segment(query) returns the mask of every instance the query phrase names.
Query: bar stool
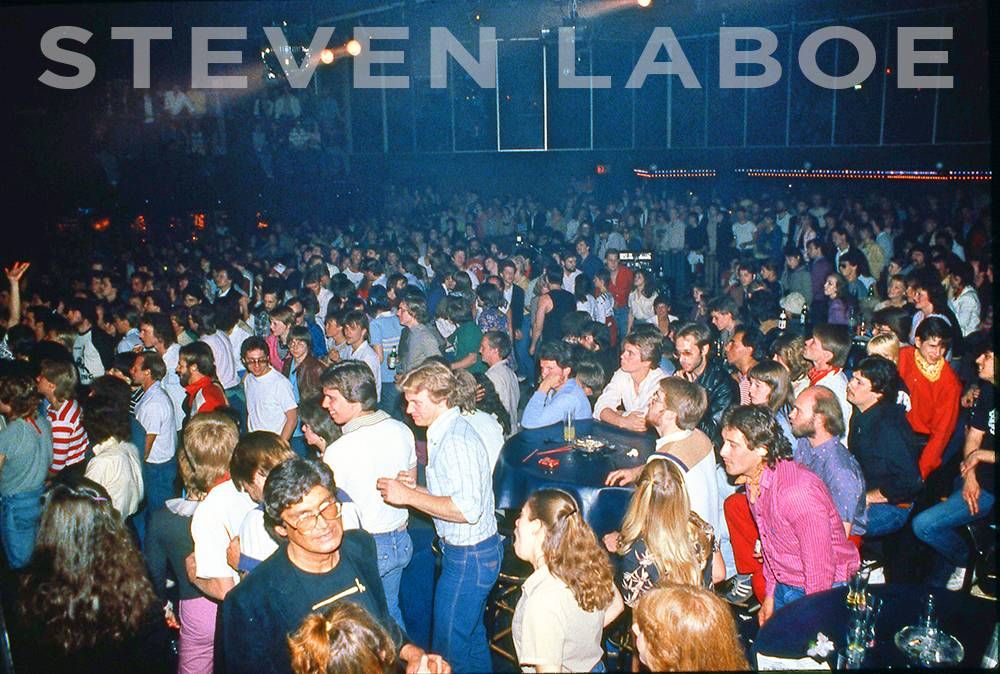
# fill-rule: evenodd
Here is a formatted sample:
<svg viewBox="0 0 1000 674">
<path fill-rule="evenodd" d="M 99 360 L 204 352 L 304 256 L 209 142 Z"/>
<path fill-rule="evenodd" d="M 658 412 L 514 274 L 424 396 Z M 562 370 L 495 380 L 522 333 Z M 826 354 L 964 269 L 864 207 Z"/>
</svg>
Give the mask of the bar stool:
<svg viewBox="0 0 1000 674">
<path fill-rule="evenodd" d="M 533 571 L 532 566 L 516 556 L 513 549 L 512 536 L 505 536 L 504 553 L 497 582 L 492 591 L 487 603 L 485 620 L 490 649 L 516 666 L 518 662 L 511 639 L 513 614 L 518 600 L 523 582 Z"/>
</svg>

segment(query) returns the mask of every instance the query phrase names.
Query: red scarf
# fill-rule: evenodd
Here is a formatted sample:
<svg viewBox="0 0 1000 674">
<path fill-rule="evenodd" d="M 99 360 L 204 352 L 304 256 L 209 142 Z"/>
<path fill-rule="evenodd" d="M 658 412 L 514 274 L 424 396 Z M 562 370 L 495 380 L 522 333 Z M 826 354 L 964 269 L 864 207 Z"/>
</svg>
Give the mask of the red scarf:
<svg viewBox="0 0 1000 674">
<path fill-rule="evenodd" d="M 807 375 L 810 381 L 810 385 L 814 386 L 822 379 L 829 374 L 839 372 L 842 368 L 830 367 L 829 368 L 821 370 L 814 368 L 810 368 L 807 373 Z"/>
</svg>

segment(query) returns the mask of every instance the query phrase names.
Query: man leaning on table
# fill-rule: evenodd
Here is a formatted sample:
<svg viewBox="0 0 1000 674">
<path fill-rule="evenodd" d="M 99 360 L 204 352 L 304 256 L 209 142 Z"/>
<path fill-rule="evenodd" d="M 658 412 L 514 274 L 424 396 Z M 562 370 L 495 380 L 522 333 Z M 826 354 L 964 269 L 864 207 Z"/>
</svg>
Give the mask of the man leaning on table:
<svg viewBox="0 0 1000 674">
<path fill-rule="evenodd" d="M 723 415 L 721 456 L 727 473 L 746 487 L 749 505 L 760 534 L 766 592 L 757 618 L 762 626 L 777 609 L 804 596 L 845 584 L 860 565 L 858 550 L 848 539 L 839 514 L 823 481 L 807 468 L 792 460 L 792 449 L 771 412 L 764 406 L 749 405 L 732 408 Z"/>
<path fill-rule="evenodd" d="M 646 430 L 646 415 L 652 396 L 658 389 L 658 384 L 666 375 L 657 365 L 661 357 L 662 338 L 657 330 L 637 330 L 626 336 L 620 358 L 620 367 L 614 374 L 595 403 L 593 414 L 594 418 L 624 429 L 640 432 Z"/>
<path fill-rule="evenodd" d="M 526 429 L 538 428 L 562 422 L 568 412 L 572 412 L 574 419 L 585 419 L 591 417 L 591 407 L 585 393 L 573 376 L 572 351 L 570 345 L 563 342 L 546 342 L 541 344 L 538 351 L 541 380 L 537 389 L 527 403 L 522 417 L 521 426 Z"/>
</svg>

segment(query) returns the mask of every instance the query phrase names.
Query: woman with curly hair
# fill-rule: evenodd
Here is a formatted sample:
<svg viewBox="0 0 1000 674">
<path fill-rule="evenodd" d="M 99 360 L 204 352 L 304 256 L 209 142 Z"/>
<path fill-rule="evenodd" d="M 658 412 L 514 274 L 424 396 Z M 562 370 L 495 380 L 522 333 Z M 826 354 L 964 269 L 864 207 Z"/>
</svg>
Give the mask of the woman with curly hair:
<svg viewBox="0 0 1000 674">
<path fill-rule="evenodd" d="M 625 604 L 632 607 L 647 591 L 665 581 L 708 587 L 712 582 L 711 564 L 714 548 L 713 528 L 692 511 L 681 470 L 671 459 L 649 461 L 640 475 L 632 499 L 626 512 L 620 533 L 615 532 L 605 537 L 605 545 L 620 557 L 617 579 Z"/>
<path fill-rule="evenodd" d="M 634 611 L 633 631 L 640 659 L 652 671 L 748 671 L 749 667 L 729 605 L 711 591 L 689 585 L 668 583 L 647 593 L 639 602 Z"/>
<path fill-rule="evenodd" d="M 773 341 L 770 349 L 771 359 L 781 364 L 788 370 L 792 388 L 791 397 L 795 397 L 810 385 L 807 373 L 812 364 L 804 358 L 805 339 L 799 335 L 785 332 L 778 335 Z"/>
<path fill-rule="evenodd" d="M 27 363 L 5 364 L 4 371 L 0 376 L 0 412 L 6 420 L 6 426 L 0 430 L 0 538 L 9 567 L 16 569 L 25 566 L 31 557 L 41 512 L 40 502 L 44 484 L 53 455 L 52 428 L 45 414 L 38 414 L 40 396 Z"/>
<path fill-rule="evenodd" d="M 363 607 L 351 602 L 339 602 L 326 615 L 311 614 L 306 617 L 297 631 L 287 638 L 291 656 L 291 666 L 294 674 L 391 674 L 396 671 L 396 647 L 390 636 Z"/>
<path fill-rule="evenodd" d="M 20 639 L 14 638 L 17 672 L 106 672 L 117 671 L 168 672 L 171 668 L 168 636 L 163 610 L 155 594 L 140 555 L 105 490 L 91 480 L 81 479 L 76 485 L 57 484 L 46 495 L 32 563 L 21 584 L 17 615 L 21 622 Z"/>
<path fill-rule="evenodd" d="M 601 638 L 603 631 L 624 609 L 622 598 L 614 584 L 611 564 L 592 531 L 583 519 L 576 501 L 566 492 L 555 489 L 542 489 L 533 493 L 523 507 L 515 526 L 514 550 L 518 557 L 532 564 L 534 571 L 526 580 L 513 616 L 512 635 L 519 662 L 523 671 L 605 671 L 602 656 Z"/>
</svg>

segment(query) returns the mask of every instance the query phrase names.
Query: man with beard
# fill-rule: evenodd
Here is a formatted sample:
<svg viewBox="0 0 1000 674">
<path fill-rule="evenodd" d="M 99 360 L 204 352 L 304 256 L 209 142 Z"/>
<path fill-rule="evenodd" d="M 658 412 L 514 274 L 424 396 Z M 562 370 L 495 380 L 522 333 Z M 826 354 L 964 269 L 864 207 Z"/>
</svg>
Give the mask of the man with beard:
<svg viewBox="0 0 1000 674">
<path fill-rule="evenodd" d="M 185 417 L 189 419 L 199 414 L 213 411 L 228 405 L 225 393 L 216 378 L 213 354 L 210 347 L 206 343 L 198 341 L 181 347 L 176 372 L 186 393 L 186 399 L 184 403 Z"/>
</svg>

